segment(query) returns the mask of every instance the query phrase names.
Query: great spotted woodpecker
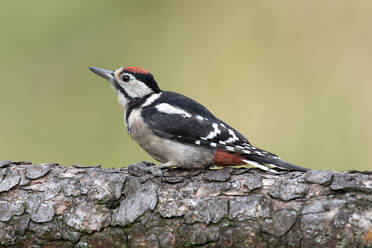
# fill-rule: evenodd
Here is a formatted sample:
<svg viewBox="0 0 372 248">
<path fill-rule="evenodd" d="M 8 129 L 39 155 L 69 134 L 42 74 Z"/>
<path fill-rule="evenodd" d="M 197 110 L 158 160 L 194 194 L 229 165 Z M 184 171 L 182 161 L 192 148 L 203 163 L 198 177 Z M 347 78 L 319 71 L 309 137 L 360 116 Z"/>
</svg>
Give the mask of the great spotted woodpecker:
<svg viewBox="0 0 372 248">
<path fill-rule="evenodd" d="M 290 170 L 306 171 L 307 169 L 289 163 L 282 160 L 276 155 L 255 147 L 241 134 L 233 128 L 216 117 L 202 105 L 187 97 L 177 93 L 161 90 L 151 73 L 144 69 L 137 67 L 123 67 L 113 71 L 93 67 L 89 67 L 90 70 L 108 80 L 117 95 L 118 101 L 123 110 L 126 127 L 130 135 L 145 151 L 162 164 L 145 168 L 155 175 L 161 175 L 161 168 L 175 167 L 188 169 L 207 168 L 213 165 L 224 166 L 249 164 L 266 171 L 276 173 L 275 167 Z"/>
</svg>

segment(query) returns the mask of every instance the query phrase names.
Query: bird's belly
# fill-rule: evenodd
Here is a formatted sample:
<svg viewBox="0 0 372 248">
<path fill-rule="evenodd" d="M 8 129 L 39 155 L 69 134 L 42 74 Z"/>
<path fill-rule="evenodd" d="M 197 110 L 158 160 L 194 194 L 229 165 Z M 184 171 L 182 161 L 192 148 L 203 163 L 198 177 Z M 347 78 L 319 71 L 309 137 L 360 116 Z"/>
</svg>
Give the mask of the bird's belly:
<svg viewBox="0 0 372 248">
<path fill-rule="evenodd" d="M 128 120 L 130 135 L 141 147 L 155 159 L 164 163 L 169 162 L 174 163 L 175 166 L 182 168 L 203 168 L 208 167 L 213 164 L 213 160 L 215 152 L 216 151 L 191 145 L 184 144 L 177 142 L 161 138 L 153 133 L 146 125 L 143 121 L 140 115 L 140 111 L 136 109 L 136 112 L 133 112 Z"/>
</svg>

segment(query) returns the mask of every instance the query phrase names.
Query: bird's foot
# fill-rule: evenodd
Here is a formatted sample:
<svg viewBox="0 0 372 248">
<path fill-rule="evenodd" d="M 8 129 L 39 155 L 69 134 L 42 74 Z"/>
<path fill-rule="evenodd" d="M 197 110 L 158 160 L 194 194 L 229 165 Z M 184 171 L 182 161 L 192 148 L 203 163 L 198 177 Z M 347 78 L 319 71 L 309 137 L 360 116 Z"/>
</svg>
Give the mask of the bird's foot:
<svg viewBox="0 0 372 248">
<path fill-rule="evenodd" d="M 163 175 L 163 168 L 168 168 L 172 166 L 168 164 L 167 163 L 158 165 L 154 165 L 153 163 L 145 162 L 141 162 L 139 163 L 135 163 L 128 166 L 128 172 L 131 174 L 138 176 L 140 176 L 144 174 L 143 172 L 148 172 L 152 174 L 153 176 L 158 177 L 162 177 Z"/>
</svg>

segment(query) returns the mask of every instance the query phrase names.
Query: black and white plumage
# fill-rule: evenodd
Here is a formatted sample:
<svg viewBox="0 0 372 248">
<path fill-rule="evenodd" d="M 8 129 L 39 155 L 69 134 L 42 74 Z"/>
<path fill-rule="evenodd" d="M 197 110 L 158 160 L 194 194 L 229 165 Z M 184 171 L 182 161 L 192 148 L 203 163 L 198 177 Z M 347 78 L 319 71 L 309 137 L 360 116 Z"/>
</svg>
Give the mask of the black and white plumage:
<svg viewBox="0 0 372 248">
<path fill-rule="evenodd" d="M 307 169 L 285 162 L 276 155 L 252 146 L 244 136 L 227 124 L 216 117 L 203 106 L 190 98 L 177 93 L 160 90 L 152 74 L 145 70 L 138 67 L 123 67 L 113 71 L 90 67 L 92 71 L 109 80 L 118 97 L 119 103 L 122 107 L 125 114 L 125 123 L 130 136 L 148 153 L 163 164 L 154 167 L 159 168 L 170 167 L 191 168 L 207 168 L 214 164 L 222 166 L 233 165 L 250 164 L 264 170 L 276 172 L 272 167 L 277 167 L 290 170 L 306 171 Z"/>
</svg>

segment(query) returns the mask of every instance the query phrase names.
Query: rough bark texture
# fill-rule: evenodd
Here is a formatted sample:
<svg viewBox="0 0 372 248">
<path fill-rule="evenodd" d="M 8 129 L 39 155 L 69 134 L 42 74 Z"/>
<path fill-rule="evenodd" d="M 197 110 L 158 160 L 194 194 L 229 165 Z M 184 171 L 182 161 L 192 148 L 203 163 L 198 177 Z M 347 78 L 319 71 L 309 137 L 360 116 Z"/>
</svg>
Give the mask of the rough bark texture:
<svg viewBox="0 0 372 248">
<path fill-rule="evenodd" d="M 254 169 L 238 168 L 225 168 L 220 170 L 194 171 L 170 170 L 161 178 L 155 178 L 151 175 L 141 173 L 133 168 L 109 169 L 76 166 L 72 167 L 65 167 L 54 164 L 33 165 L 25 162 L 0 161 L 0 247 L 85 247 L 312 247 L 372 247 L 372 172 L 351 172 L 345 173 L 328 171 L 290 172 L 279 175 L 266 174 Z"/>
</svg>

